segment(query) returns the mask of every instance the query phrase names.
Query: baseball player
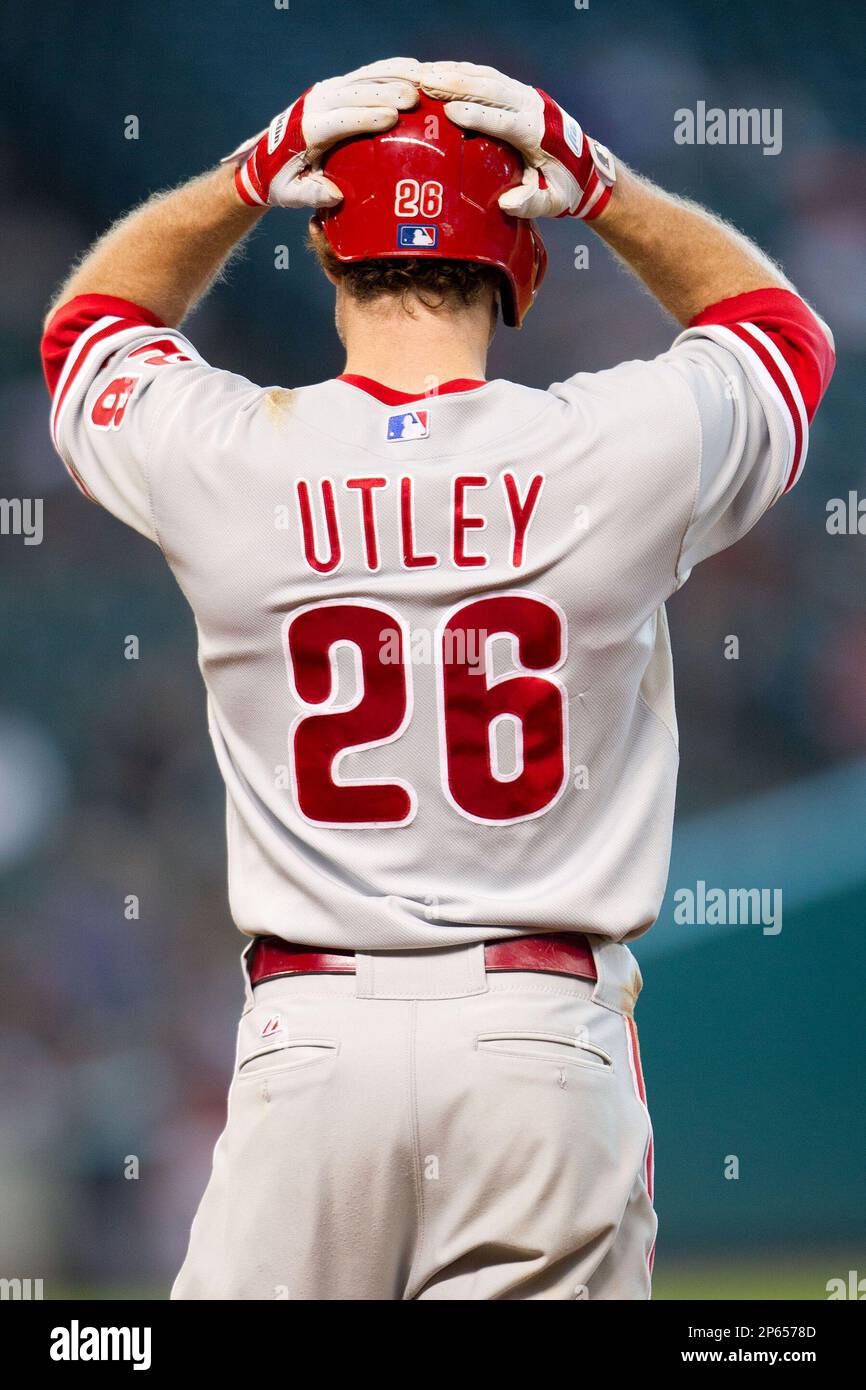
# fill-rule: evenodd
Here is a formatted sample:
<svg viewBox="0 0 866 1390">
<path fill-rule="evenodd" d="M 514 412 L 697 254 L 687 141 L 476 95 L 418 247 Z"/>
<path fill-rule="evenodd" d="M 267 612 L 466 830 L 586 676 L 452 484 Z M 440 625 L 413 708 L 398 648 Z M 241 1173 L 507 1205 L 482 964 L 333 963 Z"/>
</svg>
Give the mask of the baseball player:
<svg viewBox="0 0 866 1390">
<path fill-rule="evenodd" d="M 392 59 L 313 86 L 222 166 L 134 211 L 97 243 L 64 285 L 46 325 L 43 349 L 56 447 L 82 492 L 160 546 L 195 614 L 213 747 L 226 785 L 229 895 L 244 949 L 245 998 L 226 1124 L 173 1295 L 176 1299 L 438 1300 L 648 1299 L 654 1241 L 652 1142 L 633 1013 L 642 980 L 627 943 L 652 926 L 666 883 L 678 752 L 665 602 L 699 561 L 738 541 L 797 480 L 834 359 L 829 331 L 757 248 L 704 210 L 667 195 L 622 167 L 546 94 L 484 66 Z M 300 389 L 264 388 L 206 363 L 178 327 L 236 245 L 271 207 L 312 209 L 311 243 L 335 291 L 347 369 L 336 379 Z M 683 327 L 669 352 L 535 390 L 484 375 L 497 317 L 518 329 L 543 283 L 546 254 L 533 218 L 584 218 Z M 303 321 L 285 309 L 285 333 L 304 333 Z"/>
</svg>

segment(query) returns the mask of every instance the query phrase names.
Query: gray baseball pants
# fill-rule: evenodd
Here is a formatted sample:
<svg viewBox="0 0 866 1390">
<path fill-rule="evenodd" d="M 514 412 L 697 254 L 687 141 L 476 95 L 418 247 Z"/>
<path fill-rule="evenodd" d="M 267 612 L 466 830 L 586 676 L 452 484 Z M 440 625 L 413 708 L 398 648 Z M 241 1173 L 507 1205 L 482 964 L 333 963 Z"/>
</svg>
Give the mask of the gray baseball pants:
<svg viewBox="0 0 866 1390">
<path fill-rule="evenodd" d="M 177 1300 L 469 1300 L 648 1299 L 656 1223 L 651 1196 L 652 1140 L 632 1011 L 642 981 L 628 947 L 593 938 L 598 983 L 546 973 L 486 973 L 482 945 L 413 952 L 357 953 L 355 976 L 316 974 L 272 979 L 247 987 L 225 1129 L 215 1149 L 212 1175 L 194 1221 L 187 1255 L 171 1294 Z"/>
</svg>

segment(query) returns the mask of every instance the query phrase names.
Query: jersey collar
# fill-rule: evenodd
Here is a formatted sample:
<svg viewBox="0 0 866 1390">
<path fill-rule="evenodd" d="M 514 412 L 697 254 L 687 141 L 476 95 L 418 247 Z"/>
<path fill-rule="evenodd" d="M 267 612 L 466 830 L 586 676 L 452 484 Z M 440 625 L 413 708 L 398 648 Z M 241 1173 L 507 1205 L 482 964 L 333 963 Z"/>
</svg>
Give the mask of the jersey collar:
<svg viewBox="0 0 866 1390">
<path fill-rule="evenodd" d="M 428 398 L 428 395 L 442 395 L 475 390 L 488 384 L 485 380 L 473 379 L 454 379 L 440 385 L 435 392 L 427 393 L 422 392 L 410 393 L 391 388 L 366 376 L 345 373 L 340 375 L 337 379 L 364 391 L 386 405 L 400 406 Z"/>
</svg>

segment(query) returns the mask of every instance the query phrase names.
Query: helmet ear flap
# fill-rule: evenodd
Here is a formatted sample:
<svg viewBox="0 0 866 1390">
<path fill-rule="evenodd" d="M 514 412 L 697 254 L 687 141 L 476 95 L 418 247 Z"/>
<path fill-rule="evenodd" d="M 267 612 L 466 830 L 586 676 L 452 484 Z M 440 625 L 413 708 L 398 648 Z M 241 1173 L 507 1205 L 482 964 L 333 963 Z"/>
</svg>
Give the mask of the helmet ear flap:
<svg viewBox="0 0 866 1390">
<path fill-rule="evenodd" d="M 530 225 L 535 254 L 535 270 L 533 282 L 533 297 L 537 294 L 545 277 L 548 264 L 548 256 L 546 246 L 534 222 Z"/>
<path fill-rule="evenodd" d="M 514 293 L 512 285 L 507 276 L 503 273 L 500 277 L 499 302 L 503 323 L 508 327 L 518 327 Z"/>
<path fill-rule="evenodd" d="M 503 321 L 508 327 L 520 328 L 527 312 L 532 306 L 546 274 L 548 259 L 546 246 L 533 220 L 528 224 L 532 261 L 531 268 L 524 267 L 524 271 L 516 280 L 506 273 L 502 275 L 501 305 Z"/>
</svg>

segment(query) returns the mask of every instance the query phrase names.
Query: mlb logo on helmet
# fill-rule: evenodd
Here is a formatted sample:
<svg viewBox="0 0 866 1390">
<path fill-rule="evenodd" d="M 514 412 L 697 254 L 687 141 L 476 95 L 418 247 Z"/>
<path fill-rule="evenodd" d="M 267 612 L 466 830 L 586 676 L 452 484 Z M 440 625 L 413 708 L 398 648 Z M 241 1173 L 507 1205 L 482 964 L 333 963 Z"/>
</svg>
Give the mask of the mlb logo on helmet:
<svg viewBox="0 0 866 1390">
<path fill-rule="evenodd" d="M 427 410 L 403 411 L 388 417 L 386 437 L 388 441 L 407 440 L 425 438 L 429 435 L 429 414 Z"/>
<path fill-rule="evenodd" d="M 415 247 L 430 249 L 437 247 L 438 243 L 438 226 L 431 224 L 399 224 L 397 230 L 397 245 L 401 248 L 410 248 Z"/>
</svg>

